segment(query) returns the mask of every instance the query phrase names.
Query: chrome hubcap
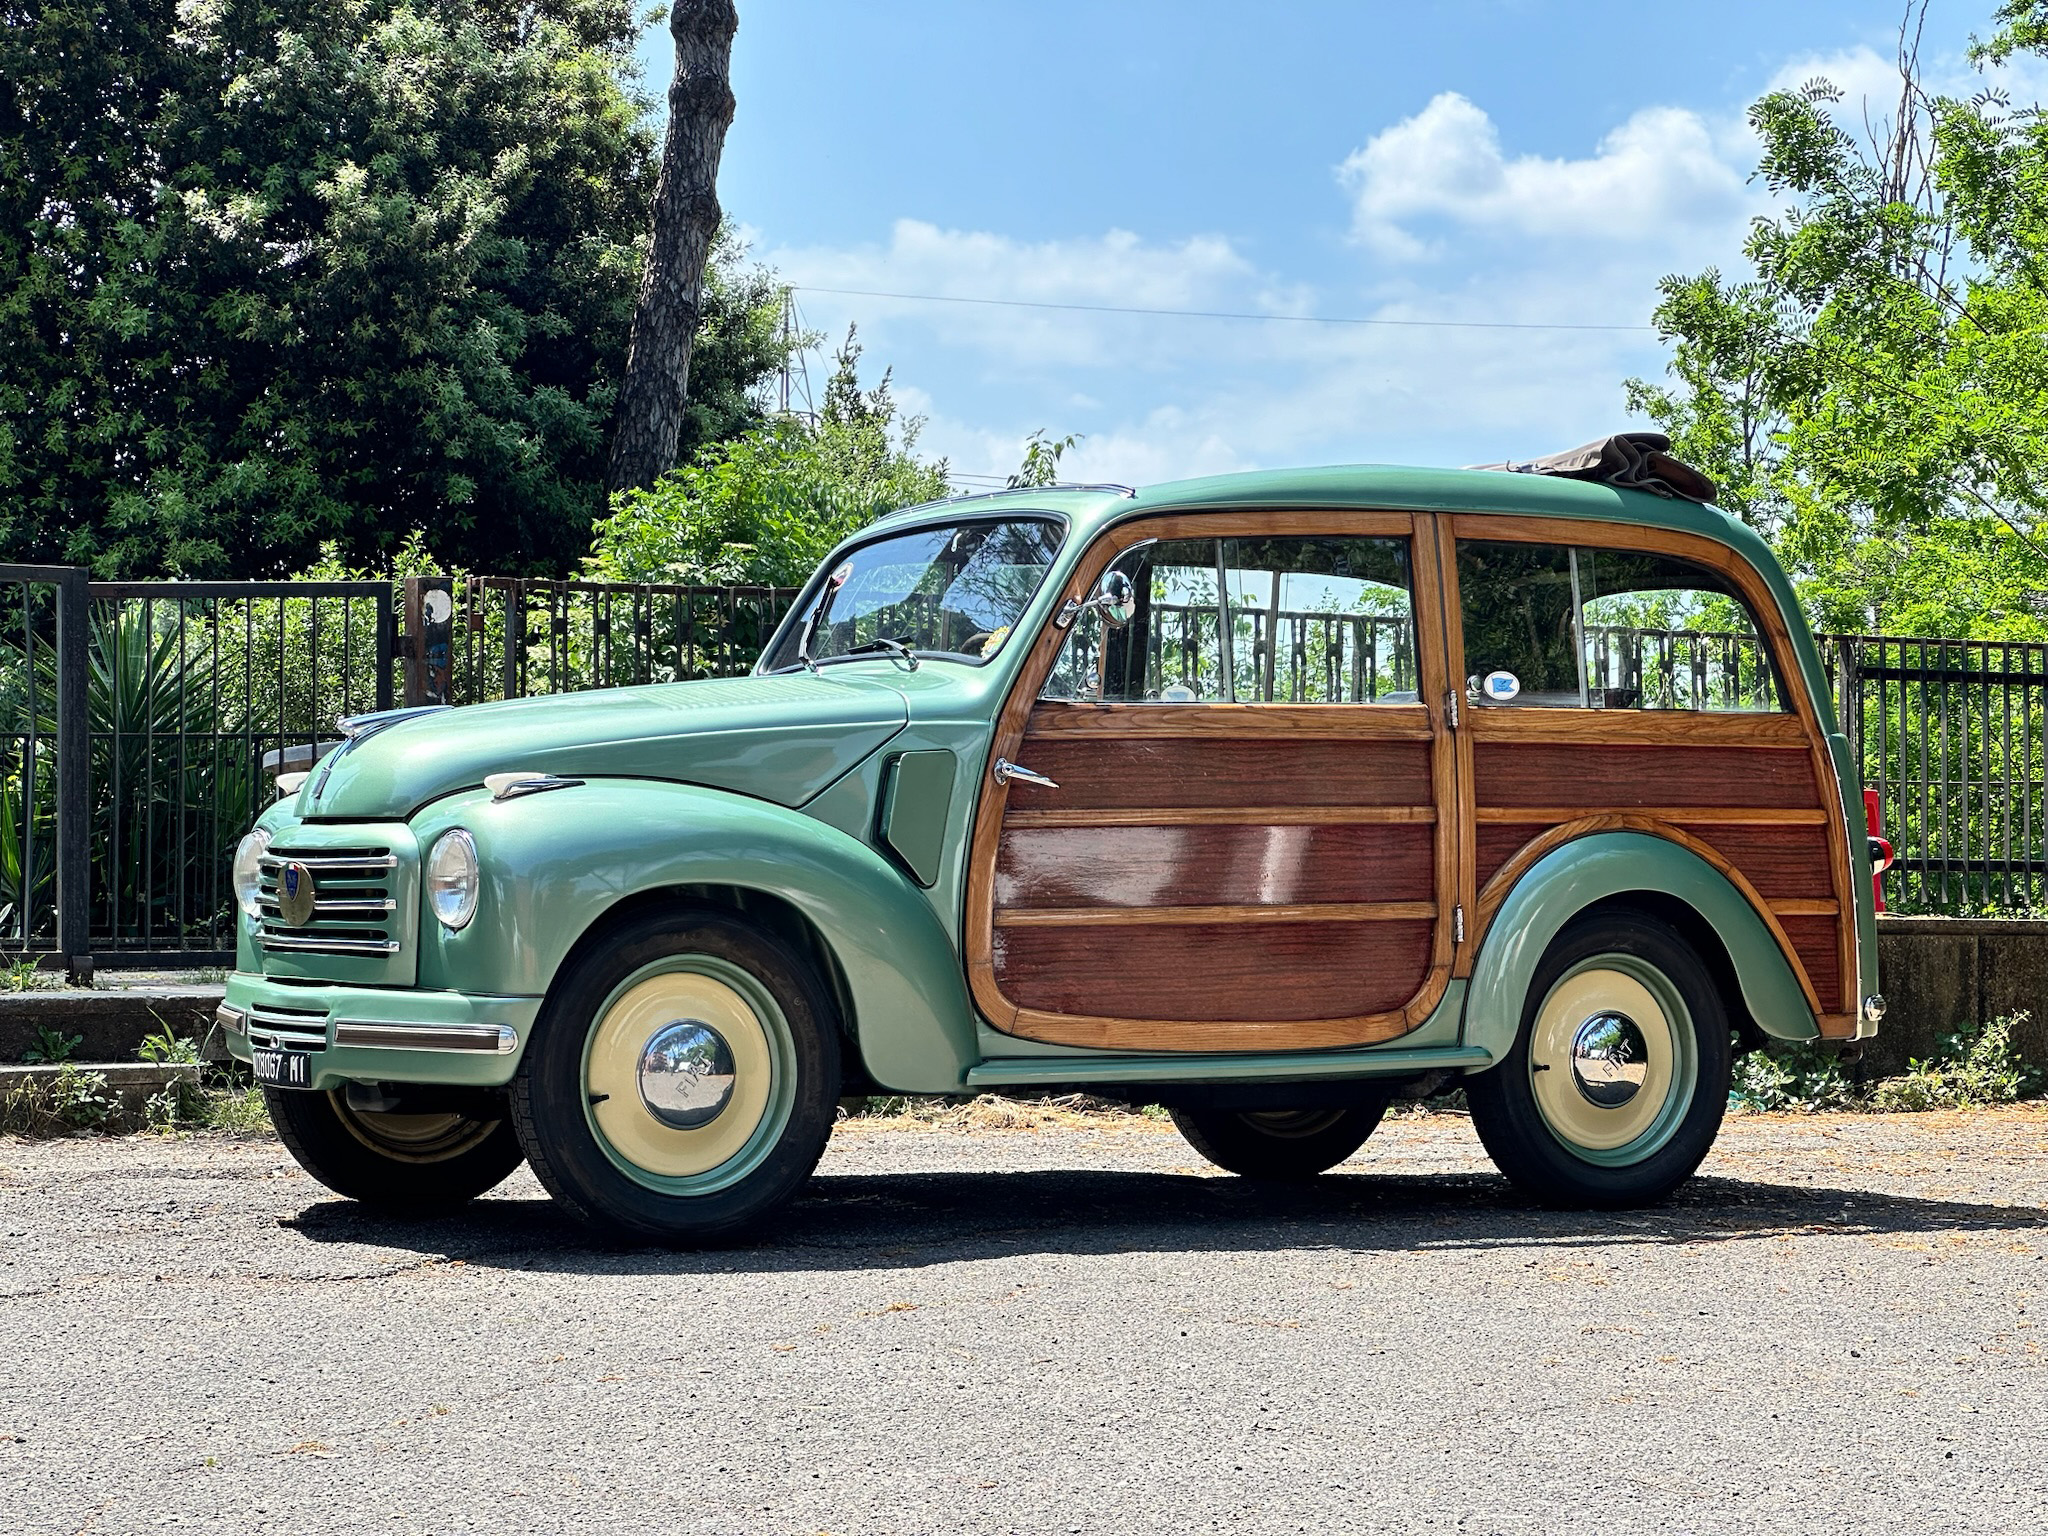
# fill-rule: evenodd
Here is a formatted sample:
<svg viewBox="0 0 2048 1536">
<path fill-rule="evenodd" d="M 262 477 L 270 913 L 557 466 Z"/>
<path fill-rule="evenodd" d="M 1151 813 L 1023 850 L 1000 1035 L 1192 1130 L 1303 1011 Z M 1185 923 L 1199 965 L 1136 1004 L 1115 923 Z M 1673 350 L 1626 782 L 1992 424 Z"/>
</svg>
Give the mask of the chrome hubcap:
<svg viewBox="0 0 2048 1536">
<path fill-rule="evenodd" d="M 736 1075 L 733 1053 L 725 1037 L 700 1020 L 678 1020 L 664 1025 L 647 1040 L 638 1060 L 637 1079 L 641 1099 L 649 1113 L 666 1125 L 687 1131 L 707 1125 L 723 1113 L 733 1097 Z"/>
<path fill-rule="evenodd" d="M 1649 1050 L 1642 1031 L 1628 1015 L 1609 1009 L 1592 1014 L 1578 1027 L 1571 1046 L 1570 1061 L 1573 1084 L 1588 1103 L 1610 1110 L 1628 1104 L 1642 1088 L 1648 1076 Z"/>
</svg>

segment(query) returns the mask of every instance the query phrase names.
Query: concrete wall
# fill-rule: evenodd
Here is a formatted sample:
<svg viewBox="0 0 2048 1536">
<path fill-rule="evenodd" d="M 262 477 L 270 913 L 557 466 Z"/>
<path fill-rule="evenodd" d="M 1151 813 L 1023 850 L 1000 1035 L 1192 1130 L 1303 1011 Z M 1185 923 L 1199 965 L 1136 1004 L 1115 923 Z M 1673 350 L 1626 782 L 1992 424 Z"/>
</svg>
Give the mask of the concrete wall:
<svg viewBox="0 0 2048 1536">
<path fill-rule="evenodd" d="M 1904 1071 L 1910 1058 L 1932 1055 L 1942 1034 L 1995 1017 L 2025 1011 L 2032 1017 L 2015 1031 L 2015 1040 L 2032 1064 L 2048 1069 L 2048 921 L 1888 917 L 1879 917 L 1879 985 L 1889 1007 L 1877 1038 L 1865 1046 L 1863 1076 L 1883 1075 Z"/>
</svg>

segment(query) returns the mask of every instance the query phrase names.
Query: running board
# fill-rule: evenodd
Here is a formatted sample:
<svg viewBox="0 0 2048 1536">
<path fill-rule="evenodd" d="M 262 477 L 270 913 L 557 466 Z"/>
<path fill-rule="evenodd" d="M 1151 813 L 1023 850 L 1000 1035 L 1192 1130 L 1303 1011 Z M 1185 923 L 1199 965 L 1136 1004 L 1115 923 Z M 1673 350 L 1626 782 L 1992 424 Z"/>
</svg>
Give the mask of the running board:
<svg viewBox="0 0 2048 1536">
<path fill-rule="evenodd" d="M 1436 1070 L 1480 1071 L 1492 1064 L 1492 1055 L 1480 1046 L 1253 1056 L 1172 1055 L 1003 1058 L 988 1059 L 968 1071 L 965 1085 L 976 1090 L 1041 1085 L 1085 1085 L 1091 1083 L 1306 1080 L 1410 1074 Z"/>
</svg>

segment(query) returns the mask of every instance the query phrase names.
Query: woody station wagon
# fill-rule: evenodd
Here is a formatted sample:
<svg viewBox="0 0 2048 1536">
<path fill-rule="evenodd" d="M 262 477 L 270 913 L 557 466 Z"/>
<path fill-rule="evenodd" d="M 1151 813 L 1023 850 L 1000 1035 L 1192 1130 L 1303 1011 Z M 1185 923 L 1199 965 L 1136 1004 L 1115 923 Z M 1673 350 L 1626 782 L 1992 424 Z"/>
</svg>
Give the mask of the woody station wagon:
<svg viewBox="0 0 2048 1536">
<path fill-rule="evenodd" d="M 1163 486 L 1026 489 L 908 509 L 877 522 L 824 561 L 749 676 L 367 717 L 257 824 L 236 855 L 241 947 L 221 1018 L 296 1158 L 341 1195 L 402 1208 L 468 1200 L 526 1161 L 561 1204 L 613 1233 L 681 1242 L 727 1233 L 789 1200 L 817 1164 L 843 1095 L 1075 1091 L 1162 1105 L 1205 1158 L 1249 1178 L 1308 1178 L 1356 1153 L 1394 1097 L 1464 1088 L 1482 1141 L 1502 1172 L 1541 1201 L 1612 1208 L 1661 1198 L 1696 1169 L 1717 1131 L 1738 1046 L 1872 1034 L 1881 1015 L 1861 793 L 1808 631 L 1785 578 L 1754 533 L 1705 503 L 1713 488 L 1642 434 L 1506 473 L 1369 467 L 1246 474 Z"/>
</svg>

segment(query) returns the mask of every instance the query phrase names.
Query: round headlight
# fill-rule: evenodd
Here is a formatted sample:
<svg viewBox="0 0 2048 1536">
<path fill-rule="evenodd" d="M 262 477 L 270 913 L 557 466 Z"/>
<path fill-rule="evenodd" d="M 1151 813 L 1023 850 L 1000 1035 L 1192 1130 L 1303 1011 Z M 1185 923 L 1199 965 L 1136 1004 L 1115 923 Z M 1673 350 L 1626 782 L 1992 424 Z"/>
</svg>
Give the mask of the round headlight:
<svg viewBox="0 0 2048 1536">
<path fill-rule="evenodd" d="M 259 828 L 247 834 L 237 846 L 232 865 L 232 884 L 236 900 L 242 911 L 251 919 L 261 919 L 260 860 L 271 842 L 271 833 L 266 829 Z"/>
<path fill-rule="evenodd" d="M 437 919 L 450 930 L 459 930 L 471 920 L 476 911 L 480 882 L 479 863 L 474 841 L 466 829 L 454 828 L 443 834 L 434 844 L 426 864 L 426 883 L 428 900 Z"/>
</svg>

